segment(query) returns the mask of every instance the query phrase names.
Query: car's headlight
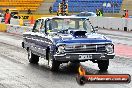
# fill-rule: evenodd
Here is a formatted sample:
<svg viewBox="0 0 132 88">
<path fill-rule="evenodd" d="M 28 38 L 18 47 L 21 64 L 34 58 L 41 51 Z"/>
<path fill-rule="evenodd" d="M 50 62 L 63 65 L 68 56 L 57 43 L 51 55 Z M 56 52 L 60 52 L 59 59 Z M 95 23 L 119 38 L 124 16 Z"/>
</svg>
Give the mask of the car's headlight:
<svg viewBox="0 0 132 88">
<path fill-rule="evenodd" d="M 106 49 L 107 53 L 111 54 L 114 53 L 114 45 L 112 44 L 110 45 L 106 45 Z"/>
<path fill-rule="evenodd" d="M 64 45 L 60 45 L 59 47 L 58 45 L 58 53 L 64 53 L 65 51 L 65 46 Z"/>
</svg>

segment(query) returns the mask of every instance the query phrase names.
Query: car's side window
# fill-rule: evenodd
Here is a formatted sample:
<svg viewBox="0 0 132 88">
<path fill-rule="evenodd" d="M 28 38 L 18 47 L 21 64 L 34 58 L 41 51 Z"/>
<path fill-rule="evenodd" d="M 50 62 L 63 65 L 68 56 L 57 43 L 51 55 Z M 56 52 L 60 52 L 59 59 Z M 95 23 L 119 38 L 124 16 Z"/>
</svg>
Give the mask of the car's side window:
<svg viewBox="0 0 132 88">
<path fill-rule="evenodd" d="M 52 27 L 51 20 L 48 19 L 46 22 L 46 33 L 48 33 L 52 31 Z"/>
<path fill-rule="evenodd" d="M 37 19 L 33 28 L 33 32 L 39 32 L 40 30 L 41 22 L 40 18 L 38 21 Z"/>
<path fill-rule="evenodd" d="M 40 26 L 40 32 L 45 33 L 45 21 L 43 19 Z"/>
</svg>

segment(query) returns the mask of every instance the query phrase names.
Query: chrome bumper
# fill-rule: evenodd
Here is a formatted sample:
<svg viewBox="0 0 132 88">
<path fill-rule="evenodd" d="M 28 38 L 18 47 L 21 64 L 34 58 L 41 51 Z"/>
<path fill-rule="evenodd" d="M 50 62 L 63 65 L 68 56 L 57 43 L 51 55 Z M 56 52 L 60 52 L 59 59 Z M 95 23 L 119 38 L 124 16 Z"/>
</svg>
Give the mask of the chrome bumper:
<svg viewBox="0 0 132 88">
<path fill-rule="evenodd" d="M 113 54 L 109 54 L 97 53 L 67 53 L 65 54 L 55 54 L 54 56 L 55 60 L 60 61 L 85 61 L 93 59 L 96 60 L 104 60 L 113 59 L 115 55 L 113 52 Z"/>
</svg>

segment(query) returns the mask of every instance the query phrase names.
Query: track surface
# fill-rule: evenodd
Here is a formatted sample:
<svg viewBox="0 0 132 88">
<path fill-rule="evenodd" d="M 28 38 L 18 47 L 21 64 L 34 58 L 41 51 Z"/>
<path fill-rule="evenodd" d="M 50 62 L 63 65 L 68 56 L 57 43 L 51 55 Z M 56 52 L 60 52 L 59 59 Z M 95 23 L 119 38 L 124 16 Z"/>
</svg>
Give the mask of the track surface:
<svg viewBox="0 0 132 88">
<path fill-rule="evenodd" d="M 0 33 L 0 88 L 63 88 L 61 87 L 66 88 L 132 88 L 132 83 L 126 84 L 87 84 L 83 86 L 78 85 L 75 78 L 77 74 L 76 68 L 71 64 L 62 64 L 61 67 L 58 72 L 52 72 L 47 68 L 46 63 L 43 59 L 40 59 L 39 63 L 38 65 L 34 65 L 30 64 L 29 63 L 27 59 L 27 52 L 23 49 L 21 47 L 22 37 L 18 35 L 13 36 L 13 34 L 4 33 Z M 109 36 L 106 32 L 107 36 L 108 36 L 114 40 L 115 46 L 115 50 L 117 55 L 114 60 L 110 60 L 110 64 L 109 68 L 107 72 L 100 72 L 98 68 L 96 63 L 89 62 L 91 61 L 81 63 L 84 67 L 86 70 L 88 74 L 130 74 L 132 77 L 132 65 L 131 52 L 132 48 L 130 40 L 132 41 L 132 37 L 128 36 L 126 37 L 126 36 L 119 37 L 109 34 Z M 129 43 L 125 44 L 121 42 L 123 41 L 127 41 L 124 43 L 128 42 L 128 40 L 124 39 L 124 37 L 126 38 L 128 37 L 129 41 Z M 117 42 L 115 41 L 116 39 L 117 41 Z M 125 52 L 127 53 L 122 53 Z M 131 55 L 126 55 L 129 54 Z"/>
</svg>

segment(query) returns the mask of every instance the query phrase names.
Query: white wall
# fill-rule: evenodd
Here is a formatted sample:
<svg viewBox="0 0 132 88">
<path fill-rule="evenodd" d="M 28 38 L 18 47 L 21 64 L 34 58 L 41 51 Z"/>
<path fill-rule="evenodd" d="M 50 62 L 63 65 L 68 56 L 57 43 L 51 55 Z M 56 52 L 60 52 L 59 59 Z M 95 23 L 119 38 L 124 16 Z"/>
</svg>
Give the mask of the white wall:
<svg viewBox="0 0 132 88">
<path fill-rule="evenodd" d="M 91 17 L 89 18 L 94 27 L 99 26 L 97 27 L 104 28 L 110 30 L 110 29 L 119 30 L 123 30 L 124 32 L 124 27 L 127 27 L 127 31 L 131 31 L 132 29 L 132 18 L 128 18 L 128 19 L 123 18 L 109 17 Z M 21 33 L 27 32 L 32 30 L 32 27 L 26 26 L 19 26 L 18 23 L 19 23 L 17 19 L 13 19 L 12 22 L 12 24 L 7 24 L 7 32 L 18 34 L 23 34 Z"/>
<path fill-rule="evenodd" d="M 20 34 L 20 35 L 24 33 L 25 32 L 27 32 L 32 31 L 32 27 L 22 26 L 17 25 L 7 24 L 7 32 L 16 34 Z"/>
<path fill-rule="evenodd" d="M 128 31 L 132 30 L 132 18 L 124 18 L 110 17 L 89 17 L 90 20 L 94 27 L 98 26 L 98 27 L 102 28 L 111 29 L 120 30 L 124 30 L 124 27 L 127 27 Z"/>
</svg>

